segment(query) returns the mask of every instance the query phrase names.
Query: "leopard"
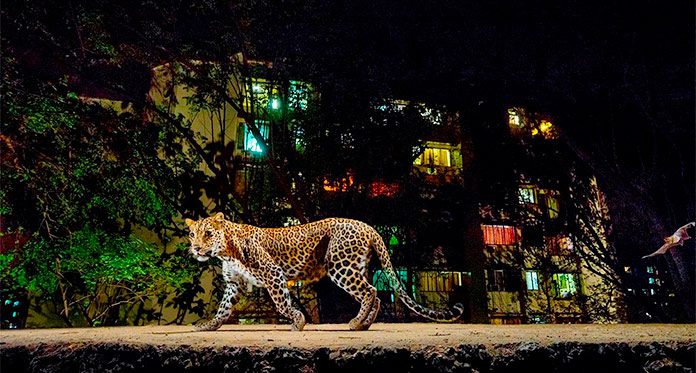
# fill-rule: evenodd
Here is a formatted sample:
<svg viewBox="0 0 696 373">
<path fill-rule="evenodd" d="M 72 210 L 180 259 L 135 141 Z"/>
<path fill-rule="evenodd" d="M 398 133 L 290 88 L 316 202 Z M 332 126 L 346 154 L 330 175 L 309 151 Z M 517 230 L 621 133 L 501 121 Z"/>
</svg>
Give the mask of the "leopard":
<svg viewBox="0 0 696 373">
<path fill-rule="evenodd" d="M 347 218 L 328 218 L 305 224 L 279 228 L 263 228 L 252 225 L 236 223 L 226 219 L 223 213 L 197 220 L 184 219 L 189 229 L 190 253 L 200 263 L 217 257 L 222 263 L 222 275 L 225 285 L 225 289 L 214 317 L 193 327 L 199 331 L 213 331 L 219 329 L 229 317 L 242 292 L 249 284 L 257 287 L 266 288 L 279 314 L 291 321 L 291 331 L 302 331 L 306 324 L 305 315 L 293 304 L 287 281 L 317 281 L 326 276 L 361 304 L 358 313 L 348 324 L 350 330 L 368 330 L 377 317 L 381 303 L 376 289 L 368 280 L 368 268 L 372 255 L 376 255 L 388 280 L 389 285 L 409 310 L 430 320 L 441 322 L 453 322 L 460 318 L 464 310 L 462 305 L 458 303 L 451 308 L 439 311 L 428 308 L 415 302 L 408 293 L 396 274 L 383 239 L 373 227 L 361 221 Z"/>
</svg>

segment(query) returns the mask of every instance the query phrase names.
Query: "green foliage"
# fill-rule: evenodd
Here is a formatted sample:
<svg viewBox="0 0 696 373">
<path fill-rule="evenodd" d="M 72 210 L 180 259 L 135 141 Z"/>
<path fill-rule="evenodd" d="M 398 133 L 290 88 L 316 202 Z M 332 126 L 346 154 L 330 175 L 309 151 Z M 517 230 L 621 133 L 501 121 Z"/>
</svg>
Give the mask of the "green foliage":
<svg viewBox="0 0 696 373">
<path fill-rule="evenodd" d="M 172 255 L 164 253 L 162 244 L 155 245 L 161 238 L 166 243 L 172 236 L 165 230 L 173 228 L 182 180 L 193 173 L 196 158 L 190 159 L 168 127 L 142 121 L 140 113 L 120 112 L 79 100 L 75 92 L 68 90 L 66 82 L 33 82 L 29 85 L 13 60 L 5 56 L 3 63 L 2 149 L 4 154 L 0 206 L 5 234 L 16 234 L 27 238 L 26 244 L 12 247 L 0 254 L 0 281 L 4 288 L 28 290 L 39 304 L 56 300 L 56 309 L 68 324 L 108 325 L 125 322 L 134 316 L 125 306 L 145 304 L 146 300 L 192 281 L 191 263 L 178 252 Z"/>
<path fill-rule="evenodd" d="M 188 272 L 178 269 L 182 263 L 176 258 L 162 259 L 156 247 L 134 236 L 121 237 L 86 226 L 68 238 L 57 240 L 32 239 L 22 248 L 21 253 L 3 254 L 0 258 L 0 275 L 5 279 L 4 283 L 19 289 L 24 289 L 36 294 L 51 293 L 56 290 L 60 276 L 72 277 L 78 281 L 70 284 L 81 292 L 90 293 L 97 292 L 100 285 L 112 283 L 130 284 L 131 289 L 135 291 L 153 291 L 162 286 L 180 284 L 184 278 L 188 278 Z"/>
</svg>

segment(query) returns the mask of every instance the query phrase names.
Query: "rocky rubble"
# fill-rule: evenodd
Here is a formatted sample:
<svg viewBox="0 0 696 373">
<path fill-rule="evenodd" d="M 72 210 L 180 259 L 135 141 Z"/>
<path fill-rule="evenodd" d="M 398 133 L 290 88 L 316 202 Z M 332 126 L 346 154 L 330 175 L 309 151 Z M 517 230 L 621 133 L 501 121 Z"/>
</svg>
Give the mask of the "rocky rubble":
<svg viewBox="0 0 696 373">
<path fill-rule="evenodd" d="M 95 344 L 58 343 L 21 346 L 0 346 L 0 372 L 120 372 L 143 371 L 148 373 L 162 371 L 169 372 L 346 372 L 524 372 L 693 372 L 696 358 L 696 344 L 692 343 L 635 343 L 598 344 L 565 342 L 547 345 L 524 343 L 487 346 L 481 345 L 460 345 L 456 347 L 402 348 L 351 348 L 331 349 L 327 348 L 307 349 L 278 347 L 268 348 L 227 347 L 217 348 L 196 348 L 188 345 L 174 346 L 152 346 L 109 343 Z"/>
</svg>

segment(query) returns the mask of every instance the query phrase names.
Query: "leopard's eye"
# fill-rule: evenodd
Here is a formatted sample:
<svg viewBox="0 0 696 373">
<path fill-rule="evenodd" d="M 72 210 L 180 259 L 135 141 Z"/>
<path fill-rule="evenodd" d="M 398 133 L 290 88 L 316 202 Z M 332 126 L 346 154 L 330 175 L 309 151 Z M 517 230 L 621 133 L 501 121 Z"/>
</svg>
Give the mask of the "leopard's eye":
<svg viewBox="0 0 696 373">
<path fill-rule="evenodd" d="M 189 235 L 190 238 L 194 238 L 195 236 L 194 232 L 191 232 Z"/>
</svg>

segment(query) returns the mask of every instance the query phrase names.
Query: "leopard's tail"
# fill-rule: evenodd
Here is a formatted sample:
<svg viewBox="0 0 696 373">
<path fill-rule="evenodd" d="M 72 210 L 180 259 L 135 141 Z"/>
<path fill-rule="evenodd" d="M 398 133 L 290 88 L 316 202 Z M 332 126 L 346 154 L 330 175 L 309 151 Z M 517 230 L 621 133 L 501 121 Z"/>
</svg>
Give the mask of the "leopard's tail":
<svg viewBox="0 0 696 373">
<path fill-rule="evenodd" d="M 458 303 L 453 306 L 453 310 L 436 311 L 423 306 L 415 302 L 408 293 L 404 285 L 402 284 L 393 267 L 386 247 L 382 238 L 376 231 L 373 231 L 372 246 L 378 257 L 382 265 L 382 269 L 386 274 L 392 288 L 397 293 L 400 300 L 412 311 L 426 318 L 436 321 L 444 322 L 447 321 L 454 321 L 460 318 L 464 311 L 463 305 Z"/>
</svg>

